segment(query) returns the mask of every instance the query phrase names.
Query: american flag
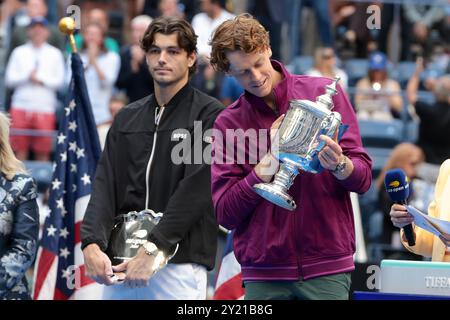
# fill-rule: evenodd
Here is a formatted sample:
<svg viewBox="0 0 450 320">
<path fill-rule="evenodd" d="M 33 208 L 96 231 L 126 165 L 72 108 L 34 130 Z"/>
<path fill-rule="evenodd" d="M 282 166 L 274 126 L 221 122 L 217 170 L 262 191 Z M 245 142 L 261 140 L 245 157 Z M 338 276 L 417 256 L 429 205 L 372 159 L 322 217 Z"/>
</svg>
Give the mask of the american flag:
<svg viewBox="0 0 450 320">
<path fill-rule="evenodd" d="M 80 227 L 92 189 L 92 183 L 95 173 L 97 162 L 101 152 L 99 140 L 84 77 L 84 70 L 82 62 L 78 54 L 72 54 L 71 59 L 72 77 L 62 119 L 58 131 L 54 168 L 50 190 L 49 204 L 50 214 L 46 219 L 35 266 L 34 287 L 33 298 L 46 300 L 89 299 L 100 298 L 102 287 L 85 276 L 83 255 L 81 250 L 80 235 Z"/>
<path fill-rule="evenodd" d="M 235 232 L 231 232 L 227 235 L 227 239 L 221 264 L 218 274 L 215 291 L 213 298 L 215 300 L 236 300 L 244 298 L 244 290 L 242 287 L 242 282 L 241 267 L 236 258 L 234 254 L 233 247 L 233 233 Z"/>
</svg>

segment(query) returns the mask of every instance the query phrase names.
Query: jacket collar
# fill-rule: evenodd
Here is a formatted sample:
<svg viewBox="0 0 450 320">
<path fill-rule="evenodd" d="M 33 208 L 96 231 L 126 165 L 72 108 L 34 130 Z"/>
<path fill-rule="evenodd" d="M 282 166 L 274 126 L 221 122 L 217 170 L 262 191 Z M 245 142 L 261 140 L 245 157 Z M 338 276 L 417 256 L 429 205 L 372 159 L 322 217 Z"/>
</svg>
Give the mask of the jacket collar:
<svg viewBox="0 0 450 320">
<path fill-rule="evenodd" d="M 278 108 L 278 112 L 280 115 L 286 112 L 288 108 L 288 102 L 290 98 L 290 94 L 289 94 L 293 77 L 286 69 L 283 64 L 275 60 L 271 60 L 271 63 L 275 70 L 281 73 L 282 79 L 275 87 L 274 85 L 273 91 L 275 98 L 275 103 Z M 247 91 L 245 91 L 245 96 L 247 100 L 252 106 L 256 106 L 261 112 L 266 113 L 273 113 L 272 109 L 269 108 L 262 98 L 254 95 Z"/>
<path fill-rule="evenodd" d="M 193 89 L 189 82 L 187 84 L 178 91 L 166 105 L 166 109 L 173 108 L 175 107 L 190 94 L 193 90 Z M 153 94 L 152 97 L 152 101 L 151 105 L 155 107 L 155 108 L 159 106 L 157 102 L 155 94 Z"/>
</svg>

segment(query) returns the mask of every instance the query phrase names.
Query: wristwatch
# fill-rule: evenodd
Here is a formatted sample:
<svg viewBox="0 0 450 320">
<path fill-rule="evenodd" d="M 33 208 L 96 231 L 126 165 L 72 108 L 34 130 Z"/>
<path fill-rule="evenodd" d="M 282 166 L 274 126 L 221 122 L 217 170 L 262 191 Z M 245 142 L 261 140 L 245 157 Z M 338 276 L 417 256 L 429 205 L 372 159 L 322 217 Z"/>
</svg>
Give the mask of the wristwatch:
<svg viewBox="0 0 450 320">
<path fill-rule="evenodd" d="M 341 161 L 337 164 L 336 168 L 333 170 L 332 171 L 333 174 L 341 174 L 345 171 L 347 163 L 347 158 L 348 157 L 344 156 Z"/>
<path fill-rule="evenodd" d="M 153 242 L 147 241 L 142 246 L 146 254 L 152 256 L 156 256 L 158 252 L 159 251 L 157 247 Z"/>
</svg>

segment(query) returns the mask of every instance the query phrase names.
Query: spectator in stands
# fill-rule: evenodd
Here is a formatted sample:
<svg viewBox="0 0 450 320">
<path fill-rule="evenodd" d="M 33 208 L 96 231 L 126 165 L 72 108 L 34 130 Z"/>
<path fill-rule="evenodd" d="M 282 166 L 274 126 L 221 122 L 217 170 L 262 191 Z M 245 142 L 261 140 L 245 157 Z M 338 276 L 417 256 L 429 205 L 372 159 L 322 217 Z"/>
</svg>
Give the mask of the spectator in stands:
<svg viewBox="0 0 450 320">
<path fill-rule="evenodd" d="M 393 46 L 401 46 L 400 53 L 400 61 L 406 61 L 410 55 L 409 46 L 410 48 L 410 40 L 411 26 L 406 18 L 404 10 L 402 10 L 402 6 L 401 2 L 395 3 L 387 3 L 383 3 L 381 10 L 381 28 L 379 31 L 377 38 L 378 46 L 379 50 L 386 54 L 388 53 L 389 36 L 391 35 L 391 26 L 398 21 L 397 27 L 400 28 L 399 34 L 400 38 L 399 41 L 391 42 Z"/>
<path fill-rule="evenodd" d="M 336 43 L 335 47 L 338 51 L 341 57 L 345 56 L 347 58 L 366 58 L 369 52 L 375 49 L 375 43 L 372 34 L 373 30 L 369 29 L 367 25 L 369 15 L 367 10 L 373 3 L 365 1 L 349 1 L 336 0 L 330 1 L 331 13 L 330 21 L 332 19 L 336 32 Z"/>
<path fill-rule="evenodd" d="M 369 57 L 369 66 L 368 75 L 357 82 L 356 86 L 355 105 L 359 119 L 390 120 L 393 118 L 400 118 L 401 113 L 403 106 L 403 100 L 401 94 L 401 88 L 398 82 L 389 78 L 387 71 L 387 66 L 388 62 L 385 54 L 376 50 Z"/>
<path fill-rule="evenodd" d="M 447 5 L 445 0 L 431 0 L 424 4 L 419 4 L 408 1 L 403 5 L 404 14 L 410 26 L 410 31 L 412 28 L 411 40 L 412 46 L 409 48 L 410 56 L 407 58 L 414 59 L 414 55 L 421 55 L 427 58 L 432 53 L 433 45 L 445 40 L 449 41 L 448 26 L 448 22 L 446 19 L 446 12 L 443 8 Z"/>
<path fill-rule="evenodd" d="M 14 24 L 14 19 L 18 12 L 22 11 L 23 3 L 17 0 L 8 0 L 4 1 L 0 1 L 0 70 L 5 64 L 7 51 L 10 43 L 11 34 L 11 30 Z"/>
<path fill-rule="evenodd" d="M 184 13 L 182 9 L 179 5 L 179 4 L 178 0 L 160 0 L 158 5 L 158 9 L 161 17 L 171 17 L 184 18 Z"/>
<path fill-rule="evenodd" d="M 160 0 L 137 0 L 136 5 L 136 11 L 141 15 L 147 15 L 151 17 L 156 17 L 160 16 L 160 13 L 158 7 Z"/>
<path fill-rule="evenodd" d="M 192 86 L 209 95 L 219 100 L 222 86 L 223 84 L 224 74 L 220 72 L 216 72 L 211 65 L 208 59 L 203 56 L 200 58 L 198 58 L 198 64 L 197 71 L 192 77 L 190 81 Z"/>
<path fill-rule="evenodd" d="M 4 1 L 0 1 L 0 28 L 3 29 L 2 32 L 7 31 L 5 32 L 10 32 L 10 29 L 14 28 L 16 24 L 15 21 L 19 16 L 27 16 L 26 12 L 25 5 L 23 1 L 17 0 L 8 0 Z"/>
<path fill-rule="evenodd" d="M 238 99 L 244 92 L 244 90 L 237 80 L 233 77 L 228 75 L 224 77 L 222 84 L 220 95 L 220 99 L 222 103 L 226 106 L 230 105 L 232 103 Z"/>
<path fill-rule="evenodd" d="M 48 12 L 48 8 L 44 0 L 27 0 L 25 10 L 26 16 L 16 22 L 16 25 L 12 31 L 8 57 L 14 49 L 19 46 L 26 43 L 28 39 L 27 36 L 27 27 L 32 19 L 38 17 L 46 17 Z M 51 45 L 58 48 L 62 51 L 64 48 L 64 37 L 61 33 L 56 26 L 48 24 L 49 36 L 47 42 Z"/>
<path fill-rule="evenodd" d="M 432 87 L 436 101 L 433 106 L 420 100 L 418 96 L 418 90 L 420 79 L 420 75 L 424 69 L 423 58 L 418 58 L 416 62 L 416 70 L 407 85 L 407 98 L 409 103 L 413 106 L 415 111 L 420 119 L 418 144 L 425 152 L 426 158 L 429 163 L 438 164 L 442 163 L 446 159 L 450 158 L 450 76 L 448 75 L 438 78 L 434 83 Z"/>
<path fill-rule="evenodd" d="M 191 80 L 194 87 L 218 99 L 220 98 L 220 96 L 224 74 L 216 72 L 209 62 L 211 47 L 208 42 L 214 30 L 223 22 L 234 17 L 234 15 L 225 10 L 226 0 L 201 0 L 201 12 L 194 16 L 192 22 L 192 26 L 198 37 L 197 41 L 198 55 L 198 70 Z"/>
<path fill-rule="evenodd" d="M 111 121 L 112 117 L 109 108 L 109 104 L 120 67 L 120 58 L 118 54 L 112 51 L 108 51 L 105 46 L 104 29 L 99 24 L 91 23 L 85 27 L 83 37 L 84 37 L 83 48 L 80 55 L 85 67 L 85 75 L 87 87 L 93 111 L 93 113 L 97 126 Z M 67 80 L 71 77 L 70 67 Z"/>
<path fill-rule="evenodd" d="M 8 299 L 30 299 L 25 273 L 32 264 L 35 258 L 37 248 L 39 225 L 39 214 L 36 202 L 37 193 L 35 184 L 32 178 L 28 175 L 24 166 L 14 155 L 9 142 L 9 120 L 4 113 L 0 113 L 0 204 L 0 300 Z"/>
<path fill-rule="evenodd" d="M 403 231 L 400 231 L 401 240 L 406 249 L 416 254 L 426 257 L 431 257 L 432 261 L 445 262 L 450 262 L 450 236 L 440 236 L 439 238 L 426 230 L 414 226 L 415 246 L 410 247 L 405 239 Z M 428 209 L 428 215 L 440 219 L 450 221 L 450 160 L 446 160 L 441 166 L 435 189 L 435 195 L 433 200 Z M 406 211 L 406 207 L 395 203 L 391 208 L 390 215 L 394 226 L 401 228 L 406 225 L 414 223 L 414 218 Z"/>
<path fill-rule="evenodd" d="M 270 36 L 270 41 L 273 53 L 273 58 L 280 61 L 281 55 L 281 37 L 282 25 L 288 16 L 289 8 L 289 0 L 279 0 L 275 1 L 271 0 L 248 0 L 247 3 L 248 12 L 251 12 L 253 16 L 265 26 L 269 32 Z"/>
<path fill-rule="evenodd" d="M 162 15 L 160 5 L 161 0 L 136 0 L 136 10 L 139 14 L 143 15 L 147 15 L 153 17 L 158 17 Z M 198 6 L 199 8 L 198 0 L 178 0 L 177 3 L 178 10 L 183 13 L 186 20 L 191 21 L 194 15 L 199 12 Z"/>
<path fill-rule="evenodd" d="M 123 107 L 127 105 L 129 101 L 125 95 L 120 93 L 119 93 L 112 96 L 110 101 L 109 104 L 109 110 L 111 114 L 111 121 L 105 123 L 97 127 L 100 143 L 103 151 L 104 147 L 107 135 L 108 132 L 116 115 Z"/>
<path fill-rule="evenodd" d="M 96 24 L 100 26 L 102 30 L 104 41 L 104 46 L 107 51 L 111 51 L 120 54 L 120 47 L 118 43 L 115 39 L 105 36 L 109 28 L 109 19 L 107 14 L 104 10 L 96 8 L 89 11 L 86 18 L 87 23 L 85 25 L 87 26 L 92 24 Z M 74 36 L 77 49 L 80 50 L 84 47 L 84 30 L 82 33 L 78 33 Z M 72 51 L 70 44 L 67 44 L 66 49 L 67 53 L 71 53 Z"/>
<path fill-rule="evenodd" d="M 306 72 L 306 75 L 315 76 L 321 76 L 331 78 L 339 77 L 340 79 L 339 83 L 345 91 L 348 87 L 348 77 L 346 73 L 341 69 L 336 67 L 337 58 L 335 54 L 334 49 L 330 47 L 320 47 L 316 49 L 314 57 L 314 67 Z"/>
<path fill-rule="evenodd" d="M 42 17 L 37 17 L 32 19 L 27 31 L 29 42 L 16 48 L 12 53 L 6 69 L 6 84 L 9 88 L 14 89 L 11 106 L 12 128 L 17 129 L 54 130 L 56 122 L 55 112 L 57 105 L 56 91 L 64 84 L 64 59 L 60 51 L 46 42 L 49 36 L 48 21 Z M 30 144 L 36 160 L 49 161 L 52 148 L 52 140 L 50 136 L 41 136 L 13 135 L 10 140 L 19 160 L 27 160 L 29 156 Z"/>
<path fill-rule="evenodd" d="M 376 185 L 378 192 L 378 205 L 380 210 L 383 214 L 383 218 L 382 233 L 378 242 L 395 246 L 397 242 L 401 242 L 395 240 L 397 234 L 397 229 L 393 227 L 389 215 L 390 209 L 393 203 L 384 188 L 384 179 L 387 171 L 395 168 L 399 168 L 403 170 L 410 180 L 412 186 L 417 175 L 417 167 L 426 160 L 421 148 L 411 143 L 401 143 L 393 149 L 382 171 L 376 181 Z"/>
<path fill-rule="evenodd" d="M 223 22 L 234 17 L 234 14 L 228 12 L 225 8 L 226 0 L 201 0 L 201 8 L 202 12 L 195 15 L 192 21 L 192 25 L 198 37 L 197 48 L 198 46 L 198 53 L 200 57 L 203 56 L 209 57 L 211 51 L 211 47 L 208 43 L 210 39 L 212 32 Z"/>
<path fill-rule="evenodd" d="M 301 15 L 303 8 L 307 6 L 311 8 L 314 12 L 320 39 L 323 46 L 333 46 L 333 38 L 330 15 L 329 12 L 329 0 L 302 0 L 304 1 L 291 0 L 289 7 L 289 16 L 291 28 L 289 29 L 292 49 L 291 48 L 292 53 L 291 54 L 292 58 L 298 55 L 305 54 L 302 45 L 302 38 L 305 38 L 304 32 L 299 30 L 301 23 L 295 23 L 298 19 L 298 15 Z"/>
<path fill-rule="evenodd" d="M 424 58 L 424 69 L 420 77 L 422 82 L 419 88 L 423 88 L 428 91 L 432 92 L 437 79 L 442 76 L 446 74 L 450 74 L 450 47 L 446 48 L 444 43 L 440 45 L 435 45 L 433 48 L 433 52 L 429 58 Z M 450 46 L 449 42 L 446 46 Z"/>
<path fill-rule="evenodd" d="M 140 46 L 140 42 L 147 28 L 153 19 L 148 16 L 142 15 L 134 18 L 131 22 L 131 44 L 124 47 L 121 52 L 121 64 L 118 78 L 116 84 L 117 88 L 124 90 L 128 98 L 129 102 L 133 102 L 153 93 L 153 80 L 150 74 L 145 58 L 145 53 Z"/>
</svg>

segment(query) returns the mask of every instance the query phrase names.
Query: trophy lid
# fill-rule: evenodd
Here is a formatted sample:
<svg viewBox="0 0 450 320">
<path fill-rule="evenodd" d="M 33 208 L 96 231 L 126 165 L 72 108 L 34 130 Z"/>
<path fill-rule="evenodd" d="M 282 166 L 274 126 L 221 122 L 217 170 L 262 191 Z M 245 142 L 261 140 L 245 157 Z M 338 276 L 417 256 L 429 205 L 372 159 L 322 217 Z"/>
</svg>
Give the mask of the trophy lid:
<svg viewBox="0 0 450 320">
<path fill-rule="evenodd" d="M 337 82 L 341 79 L 337 75 L 333 80 L 333 82 L 325 87 L 326 92 L 322 95 L 318 97 L 317 96 L 316 102 L 319 104 L 324 105 L 327 109 L 331 110 L 332 109 L 334 105 L 333 106 L 332 96 L 336 94 L 337 94 L 336 86 Z"/>
</svg>

